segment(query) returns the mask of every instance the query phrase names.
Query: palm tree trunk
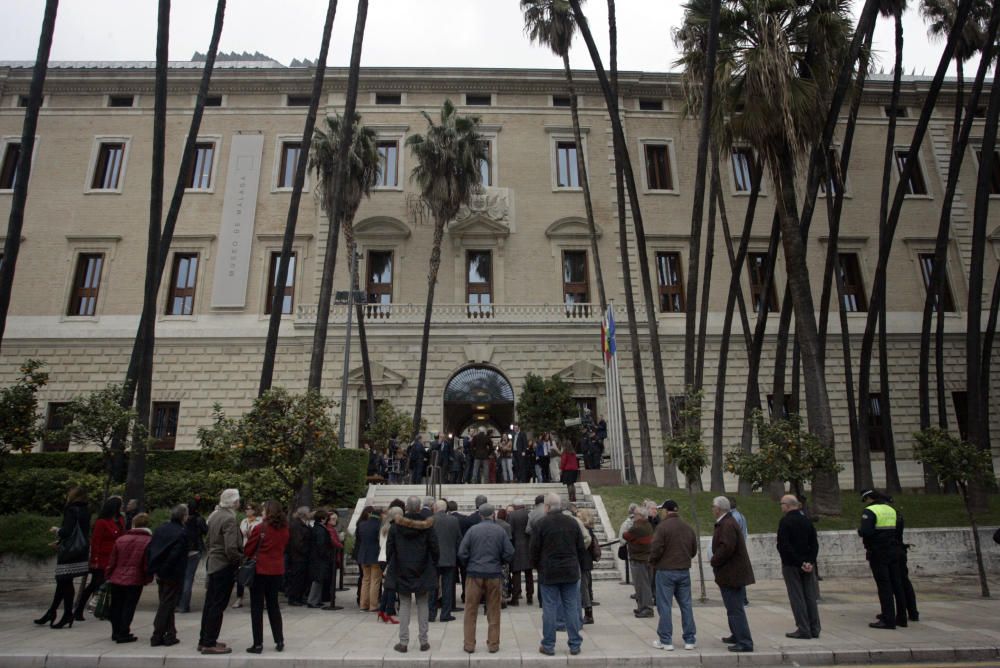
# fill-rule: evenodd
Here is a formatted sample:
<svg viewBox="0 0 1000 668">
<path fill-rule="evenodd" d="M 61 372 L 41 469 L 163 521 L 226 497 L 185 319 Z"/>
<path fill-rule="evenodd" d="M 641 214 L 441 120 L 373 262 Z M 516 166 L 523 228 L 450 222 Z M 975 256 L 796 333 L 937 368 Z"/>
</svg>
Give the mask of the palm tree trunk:
<svg viewBox="0 0 1000 668">
<path fill-rule="evenodd" d="M 301 141 L 301 148 L 297 163 L 283 237 L 281 253 L 275 277 L 275 285 L 282 286 L 286 284 L 302 193 L 308 162 L 309 150 L 315 125 L 315 120 L 321 92 L 333 23 L 336 12 L 337 0 L 329 0 L 321 41 L 319 57 L 316 62 L 311 97 Z M 282 311 L 283 291 L 275 289 L 272 301 L 258 392 L 259 396 L 264 394 L 272 385 Z M 317 313 L 317 328 L 327 326 L 326 319 Z M 325 260 L 330 261 L 329 254 Z"/>
<path fill-rule="evenodd" d="M 791 323 L 793 312 L 790 281 L 786 283 L 783 296 L 774 354 L 775 358 L 773 373 L 771 410 L 773 420 L 781 419 L 786 416 L 787 410 L 785 395 L 785 386 L 787 371 L 787 357 Z"/>
<path fill-rule="evenodd" d="M 707 336 L 707 326 L 711 280 L 714 258 L 714 243 L 718 194 L 721 189 L 721 183 L 719 179 L 718 156 L 713 152 L 712 160 L 711 183 L 709 190 L 709 213 L 705 247 L 705 266 L 703 272 L 703 284 L 699 320 L 694 385 L 695 391 L 700 390 L 703 386 Z"/>
<path fill-rule="evenodd" d="M 137 413 L 125 487 L 125 499 L 137 499 L 139 509 L 144 508 L 144 490 L 146 441 L 150 433 L 150 419 L 153 367 L 153 357 L 155 349 L 155 315 L 157 291 L 157 276 L 162 217 L 164 174 L 169 32 L 170 16 L 170 0 L 160 0 L 158 7 L 152 153 L 149 219 L 143 306 L 141 318 L 145 320 L 145 326 L 137 335 L 136 345 L 141 349 L 136 377 Z"/>
<path fill-rule="evenodd" d="M 593 259 L 602 315 L 607 309 L 607 300 L 597 238 L 597 234 L 585 157 L 582 149 L 583 145 L 579 120 L 578 101 L 567 52 L 562 55 L 565 75 L 569 92 L 574 138 L 577 148 L 577 166 L 580 177 L 583 193 Z"/>
<path fill-rule="evenodd" d="M 751 353 L 752 341 L 740 277 L 748 249 L 757 204 L 759 197 L 759 188 L 762 175 L 761 165 L 757 163 L 754 167 L 752 186 L 738 252 L 734 257 L 732 246 L 732 239 L 721 191 L 717 192 L 723 229 L 731 268 L 731 276 L 719 352 L 713 421 L 712 461 L 710 477 L 712 492 L 725 492 L 723 473 L 723 431 L 727 372 L 734 307 L 738 300 L 748 358 Z"/>
<path fill-rule="evenodd" d="M 39 113 L 43 100 L 43 93 L 59 0 L 47 0 L 45 8 L 35 63 L 33 69 L 21 138 L 21 156 L 16 168 L 7 232 L 3 252 L 3 260 L 0 264 L 0 346 L 3 338 L 11 298 L 13 281 L 20 245 Z"/>
<path fill-rule="evenodd" d="M 612 91 L 597 48 L 578 0 L 570 0 L 578 26 L 586 42 L 608 107 L 615 143 L 616 163 L 624 172 L 624 180 L 630 202 L 639 260 L 639 265 L 645 303 L 646 318 L 653 364 L 654 379 L 657 391 L 661 436 L 665 438 L 671 431 L 669 417 L 669 399 L 666 390 L 661 348 L 650 277 L 649 265 L 642 217 L 634 174 L 626 145 L 616 96 Z M 675 489 L 678 485 L 675 465 L 665 459 L 663 485 Z M 648 455 L 651 464 L 652 454 L 651 446 Z M 647 477 L 644 469 L 642 477 Z"/>
<path fill-rule="evenodd" d="M 423 397 L 425 388 L 430 329 L 437 277 L 440 266 L 441 248 L 444 229 L 447 221 L 436 218 L 432 248 L 429 262 L 428 285 L 428 290 L 425 308 L 425 316 L 423 325 L 416 400 L 413 418 L 411 441 L 415 438 L 420 429 L 422 414 Z"/>
<path fill-rule="evenodd" d="M 375 409 L 371 372 L 370 360 L 365 321 L 365 307 L 358 301 L 355 314 L 358 325 L 359 346 L 361 350 L 363 378 L 367 410 L 367 421 L 370 422 L 374 415 Z M 353 225 L 353 216 L 343 219 L 342 226 L 346 244 L 349 265 L 357 250 L 357 245 Z M 355 274 L 352 278 L 352 290 L 360 291 L 360 277 Z M 361 427 L 367 428 L 367 424 Z"/>
<path fill-rule="evenodd" d="M 989 398 L 991 375 L 990 377 L 993 346 L 997 327 L 998 313 L 1000 313 L 1000 266 L 998 266 L 994 282 L 988 320 L 984 336 L 980 381 L 982 388 L 982 419 L 985 425 L 990 425 L 990 409 Z M 991 438 L 990 427 L 983 430 L 983 435 L 987 447 L 991 448 Z"/>
</svg>

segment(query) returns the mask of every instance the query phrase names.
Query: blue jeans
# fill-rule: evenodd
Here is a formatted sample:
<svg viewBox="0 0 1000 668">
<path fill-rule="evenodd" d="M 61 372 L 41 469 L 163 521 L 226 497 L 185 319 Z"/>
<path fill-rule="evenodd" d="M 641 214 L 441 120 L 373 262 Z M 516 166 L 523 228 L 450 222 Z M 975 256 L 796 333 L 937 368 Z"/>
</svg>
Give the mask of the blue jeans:
<svg viewBox="0 0 1000 668">
<path fill-rule="evenodd" d="M 582 622 L 580 612 L 580 583 L 577 581 L 572 583 L 552 584 L 540 584 L 540 591 L 543 607 L 543 634 L 541 646 L 547 650 L 554 651 L 557 624 L 564 619 L 568 637 L 568 645 L 571 650 L 579 648 L 583 642 L 580 632 Z"/>
<path fill-rule="evenodd" d="M 720 586 L 721 595 L 726 609 L 729 627 L 736 646 L 749 650 L 753 650 L 753 642 L 744 606 L 745 587 L 726 587 Z"/>
<path fill-rule="evenodd" d="M 659 618 L 657 631 L 660 642 L 664 644 L 672 644 L 672 599 L 676 597 L 681 614 L 683 637 L 684 643 L 695 644 L 696 625 L 693 615 L 690 570 L 684 570 L 659 570 L 655 571 L 656 605 Z"/>
<path fill-rule="evenodd" d="M 190 612 L 190 604 L 195 576 L 201 559 L 201 554 L 200 553 L 188 557 L 187 565 L 181 598 L 178 608 L 180 612 Z"/>
<path fill-rule="evenodd" d="M 488 479 L 489 473 L 489 460 L 487 459 L 479 460 L 481 459 L 475 459 L 473 464 L 471 480 L 472 484 L 480 484 L 484 482 L 484 479 Z"/>
</svg>

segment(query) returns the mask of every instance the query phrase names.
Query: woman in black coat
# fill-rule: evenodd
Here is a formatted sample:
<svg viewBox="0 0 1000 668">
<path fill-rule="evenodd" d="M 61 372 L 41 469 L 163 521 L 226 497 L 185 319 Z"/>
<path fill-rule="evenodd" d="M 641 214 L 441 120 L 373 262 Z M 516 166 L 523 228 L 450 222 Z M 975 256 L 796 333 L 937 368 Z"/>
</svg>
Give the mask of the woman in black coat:
<svg viewBox="0 0 1000 668">
<path fill-rule="evenodd" d="M 313 525 L 311 529 L 311 536 L 308 568 L 311 584 L 307 602 L 309 608 L 322 608 L 322 594 L 324 585 L 332 578 L 333 563 L 335 555 L 332 540 L 326 527 L 328 513 L 321 509 L 316 511 L 313 516 Z"/>
<path fill-rule="evenodd" d="M 90 512 L 88 507 L 86 493 L 80 486 L 73 486 L 68 491 L 61 526 L 49 529 L 58 536 L 55 545 L 57 549 L 56 588 L 51 605 L 47 611 L 41 618 L 34 620 L 35 624 L 42 625 L 49 623 L 51 628 L 73 627 L 74 578 L 88 574 L 89 567 Z M 59 622 L 54 622 L 60 603 L 63 605 L 64 613 Z"/>
</svg>

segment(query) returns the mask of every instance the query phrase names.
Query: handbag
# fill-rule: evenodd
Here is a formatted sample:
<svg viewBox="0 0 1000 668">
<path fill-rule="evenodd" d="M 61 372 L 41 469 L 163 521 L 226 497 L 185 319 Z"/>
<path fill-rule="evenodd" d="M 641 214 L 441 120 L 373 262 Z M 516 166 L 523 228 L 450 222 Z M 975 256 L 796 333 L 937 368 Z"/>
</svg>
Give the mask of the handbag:
<svg viewBox="0 0 1000 668">
<path fill-rule="evenodd" d="M 256 572 L 256 558 L 262 544 L 265 533 L 261 523 L 261 532 L 253 556 L 245 561 L 238 570 L 237 579 L 241 586 L 248 588 L 253 586 Z"/>
<path fill-rule="evenodd" d="M 58 562 L 65 564 L 70 564 L 82 562 L 87 562 L 89 555 L 89 547 L 88 542 L 82 531 L 78 521 L 74 527 L 73 532 L 59 543 L 58 552 Z"/>
<path fill-rule="evenodd" d="M 627 560 L 628 555 L 627 548 L 627 544 L 621 544 L 618 549 L 617 555 L 619 560 Z"/>
<path fill-rule="evenodd" d="M 111 593 L 108 583 L 104 582 L 99 587 L 94 597 L 94 608 L 93 613 L 95 618 L 103 620 L 108 619 L 110 605 Z"/>
</svg>

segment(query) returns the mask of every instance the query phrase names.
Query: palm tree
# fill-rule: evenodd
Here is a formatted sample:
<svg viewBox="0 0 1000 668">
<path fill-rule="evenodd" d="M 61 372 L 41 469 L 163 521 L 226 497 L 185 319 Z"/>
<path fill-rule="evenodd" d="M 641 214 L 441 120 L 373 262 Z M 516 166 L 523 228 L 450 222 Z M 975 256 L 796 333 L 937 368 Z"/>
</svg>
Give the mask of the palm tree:
<svg viewBox="0 0 1000 668">
<path fill-rule="evenodd" d="M 339 224 L 343 231 L 349 266 L 356 250 L 353 221 L 362 199 L 368 197 L 378 178 L 380 156 L 377 147 L 375 130 L 360 125 L 360 115 L 355 114 L 353 140 L 346 163 L 346 178 L 343 185 L 342 196 L 343 202 Z M 334 178 L 335 167 L 340 151 L 340 143 L 344 125 L 341 118 L 336 115 L 326 119 L 327 129 L 317 128 L 314 133 L 310 166 L 317 174 L 317 187 L 325 210 L 330 216 L 334 208 L 333 200 L 335 187 Z M 356 312 L 359 329 L 367 406 L 374 407 L 369 358 L 365 328 L 363 304 L 358 303 Z M 337 229 L 331 219 L 329 229 Z M 358 285 L 352 285 L 352 289 L 357 289 Z"/>
<path fill-rule="evenodd" d="M 608 108 L 613 135 L 616 170 L 621 170 L 631 209 L 645 304 L 646 317 L 653 367 L 654 380 L 657 388 L 657 403 L 661 433 L 664 438 L 671 433 L 669 414 L 669 399 L 666 388 L 658 326 L 654 304 L 644 229 L 635 178 L 626 143 L 618 105 L 616 89 L 612 88 L 579 0 L 570 0 L 577 25 L 586 43 Z M 643 466 L 641 478 L 642 484 L 655 484 L 655 475 L 652 469 L 652 447 L 644 444 L 640 438 L 641 455 Z M 676 467 L 665 457 L 663 486 L 677 488 Z M 634 367 L 636 371 L 635 384 L 637 388 L 642 386 L 637 339 L 634 339 L 632 353 Z M 643 398 L 637 394 L 641 438 L 645 411 Z M 627 244 L 627 238 L 621 228 L 622 210 L 619 208 L 620 245 L 623 249 Z M 626 303 L 630 323 L 635 322 L 634 301 L 630 306 L 626 291 Z M 629 259 L 624 257 L 623 267 Z M 619 196 L 620 203 L 624 197 Z"/>
<path fill-rule="evenodd" d="M 21 158 L 17 165 L 7 231 L 0 268 L 0 346 L 2 342 L 11 297 L 13 281 L 22 232 L 31 166 L 39 113 L 43 100 L 43 93 L 59 0 L 47 0 L 40 35 L 35 64 L 33 69 L 21 139 Z"/>
<path fill-rule="evenodd" d="M 422 112 L 428 124 L 427 135 L 413 134 L 406 141 L 417 161 L 410 177 L 418 184 L 424 204 L 429 208 L 434 219 L 433 243 L 429 263 L 428 288 L 422 337 L 416 401 L 413 422 L 413 437 L 420 430 L 422 406 L 425 387 L 430 328 L 437 276 L 440 265 L 441 247 L 445 225 L 456 216 L 461 207 L 469 202 L 472 195 L 481 185 L 480 162 L 486 159 L 486 148 L 478 131 L 480 117 L 459 115 L 450 99 L 446 99 L 441 108 L 439 121 L 436 125 L 426 112 Z"/>
<path fill-rule="evenodd" d="M 574 137 L 576 145 L 577 167 L 583 192 L 586 213 L 599 296 L 602 314 L 607 309 L 607 302 L 588 177 L 580 127 L 578 108 L 578 98 L 569 62 L 569 51 L 576 29 L 576 25 L 566 0 L 521 0 L 520 5 L 524 17 L 525 31 L 531 41 L 549 47 L 562 61 L 569 94 Z"/>
</svg>

